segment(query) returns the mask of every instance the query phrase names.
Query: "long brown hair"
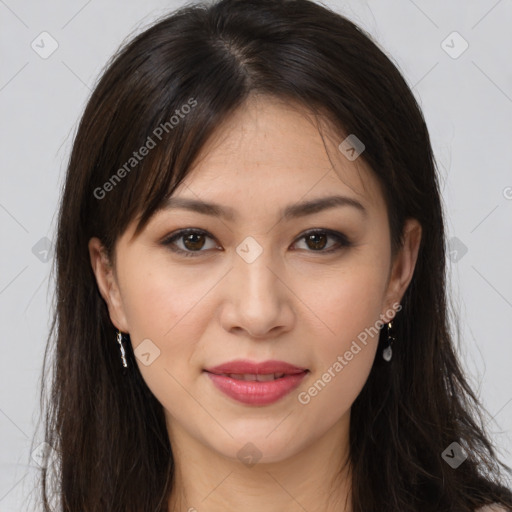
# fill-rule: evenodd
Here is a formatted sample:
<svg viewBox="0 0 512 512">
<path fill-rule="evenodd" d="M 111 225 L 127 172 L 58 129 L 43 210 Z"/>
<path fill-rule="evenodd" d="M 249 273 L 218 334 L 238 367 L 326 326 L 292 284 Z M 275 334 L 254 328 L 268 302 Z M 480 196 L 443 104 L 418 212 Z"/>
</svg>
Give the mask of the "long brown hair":
<svg viewBox="0 0 512 512">
<path fill-rule="evenodd" d="M 44 406 L 45 440 L 58 454 L 55 462 L 42 470 L 41 485 L 45 512 L 56 499 L 62 512 L 166 512 L 173 485 L 173 459 L 162 407 L 147 387 L 138 370 L 131 346 L 127 351 L 130 372 L 123 376 L 114 328 L 92 272 L 87 245 L 90 237 L 99 237 L 111 257 L 116 241 L 131 221 L 138 219 L 138 233 L 185 177 L 192 162 L 216 128 L 254 92 L 280 98 L 324 116 L 343 134 L 355 134 L 366 146 L 362 155 L 381 183 L 388 209 L 393 248 L 399 247 L 405 218 L 417 218 L 424 233 L 413 278 L 402 300 L 402 310 L 394 322 L 398 346 L 389 365 L 376 357 L 366 384 L 352 406 L 350 436 L 354 512 L 469 512 L 494 501 L 512 508 L 512 493 L 504 484 L 503 473 L 511 470 L 497 459 L 495 449 L 484 429 L 483 407 L 471 389 L 457 359 L 451 335 L 445 285 L 445 231 L 436 168 L 426 124 L 416 100 L 396 67 L 365 32 L 342 16 L 310 0 L 223 0 L 215 3 L 189 5 L 161 19 L 122 48 L 110 61 L 88 102 L 75 137 L 59 211 L 55 261 L 56 303 L 42 374 L 41 402 Z M 455 441 L 467 452 L 467 459 L 454 470 L 441 455 Z M 152 146 L 143 159 L 138 148 Z"/>
</svg>

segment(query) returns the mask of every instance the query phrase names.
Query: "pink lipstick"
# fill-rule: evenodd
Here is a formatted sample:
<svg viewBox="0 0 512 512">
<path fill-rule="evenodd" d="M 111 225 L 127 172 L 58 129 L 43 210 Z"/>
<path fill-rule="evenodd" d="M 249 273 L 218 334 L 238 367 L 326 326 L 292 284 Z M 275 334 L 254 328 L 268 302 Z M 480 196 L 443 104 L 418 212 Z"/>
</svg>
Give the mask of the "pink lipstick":
<svg viewBox="0 0 512 512">
<path fill-rule="evenodd" d="M 242 403 L 250 405 L 267 405 L 278 401 L 297 387 L 309 370 L 281 361 L 272 360 L 259 363 L 246 360 L 236 360 L 206 369 L 205 371 L 216 387 L 226 395 Z"/>
</svg>

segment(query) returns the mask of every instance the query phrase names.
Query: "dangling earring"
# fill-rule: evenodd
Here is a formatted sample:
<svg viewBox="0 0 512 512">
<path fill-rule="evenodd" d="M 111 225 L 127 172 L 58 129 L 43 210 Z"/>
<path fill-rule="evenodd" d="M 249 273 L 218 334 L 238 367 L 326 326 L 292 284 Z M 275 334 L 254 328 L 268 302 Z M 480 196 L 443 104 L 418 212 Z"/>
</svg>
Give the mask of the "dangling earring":
<svg viewBox="0 0 512 512">
<path fill-rule="evenodd" d="M 392 345 L 395 340 L 396 342 L 396 338 L 393 336 L 392 331 L 392 321 L 390 321 L 387 325 L 387 336 L 386 345 L 382 352 L 382 356 L 385 361 L 388 362 L 391 360 L 392 356 Z"/>
<path fill-rule="evenodd" d="M 124 343 L 125 339 L 124 338 L 125 335 L 118 330 L 117 333 L 117 341 L 119 345 L 120 349 L 121 355 L 122 364 L 124 368 L 123 370 L 123 374 L 127 373 L 128 364 L 127 362 L 126 355 L 123 343 Z"/>
</svg>

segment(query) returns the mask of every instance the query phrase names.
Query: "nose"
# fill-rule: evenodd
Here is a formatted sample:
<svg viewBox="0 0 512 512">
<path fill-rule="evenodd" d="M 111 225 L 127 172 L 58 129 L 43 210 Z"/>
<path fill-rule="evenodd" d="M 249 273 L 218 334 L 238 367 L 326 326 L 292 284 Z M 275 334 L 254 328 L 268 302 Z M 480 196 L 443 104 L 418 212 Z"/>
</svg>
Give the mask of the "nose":
<svg viewBox="0 0 512 512">
<path fill-rule="evenodd" d="M 284 275 L 284 269 L 277 259 L 272 260 L 271 249 L 265 249 L 254 261 L 250 262 L 237 254 L 234 255 L 233 268 L 226 278 L 223 291 L 224 297 L 221 319 L 222 327 L 230 333 L 245 333 L 250 337 L 260 339 L 274 337 L 292 329 L 295 316 L 292 305 L 293 295 Z"/>
</svg>

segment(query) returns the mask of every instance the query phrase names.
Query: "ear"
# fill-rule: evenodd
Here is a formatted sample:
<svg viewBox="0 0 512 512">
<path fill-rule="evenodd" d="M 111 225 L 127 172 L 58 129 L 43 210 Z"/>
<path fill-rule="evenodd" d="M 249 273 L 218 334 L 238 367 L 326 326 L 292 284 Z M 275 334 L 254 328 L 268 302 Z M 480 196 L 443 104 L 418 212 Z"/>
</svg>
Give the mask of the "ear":
<svg viewBox="0 0 512 512">
<path fill-rule="evenodd" d="M 99 290 L 101 295 L 107 304 L 110 318 L 115 327 L 122 332 L 129 332 L 120 292 L 113 266 L 109 260 L 105 250 L 101 242 L 98 238 L 94 237 L 89 240 L 88 246 L 91 264 L 94 272 Z"/>
<path fill-rule="evenodd" d="M 412 278 L 417 260 L 422 233 L 421 225 L 417 219 L 409 218 L 405 223 L 403 233 L 403 244 L 395 256 L 389 278 L 384 303 L 384 310 L 381 317 L 388 322 L 393 318 L 389 318 L 384 314 L 394 309 L 393 304 L 400 303 L 405 292 Z"/>
</svg>

